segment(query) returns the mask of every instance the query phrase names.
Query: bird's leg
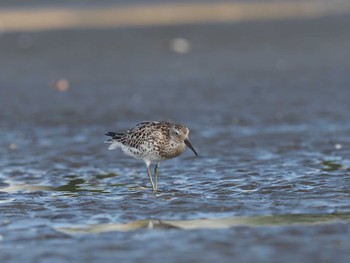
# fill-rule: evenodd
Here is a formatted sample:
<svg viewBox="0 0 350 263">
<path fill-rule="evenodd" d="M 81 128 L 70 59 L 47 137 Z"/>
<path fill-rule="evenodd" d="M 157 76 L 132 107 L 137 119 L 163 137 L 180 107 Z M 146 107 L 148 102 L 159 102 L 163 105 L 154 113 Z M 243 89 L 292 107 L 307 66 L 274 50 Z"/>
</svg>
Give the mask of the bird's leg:
<svg viewBox="0 0 350 263">
<path fill-rule="evenodd" d="M 155 187 L 152 179 L 152 175 L 151 174 L 149 165 L 147 165 L 147 174 L 149 178 L 150 182 L 151 183 L 153 192 L 156 192 L 156 187 Z"/>
<path fill-rule="evenodd" d="M 159 162 L 157 162 L 154 169 L 155 184 L 155 188 L 157 191 L 157 185 L 158 171 Z"/>
</svg>

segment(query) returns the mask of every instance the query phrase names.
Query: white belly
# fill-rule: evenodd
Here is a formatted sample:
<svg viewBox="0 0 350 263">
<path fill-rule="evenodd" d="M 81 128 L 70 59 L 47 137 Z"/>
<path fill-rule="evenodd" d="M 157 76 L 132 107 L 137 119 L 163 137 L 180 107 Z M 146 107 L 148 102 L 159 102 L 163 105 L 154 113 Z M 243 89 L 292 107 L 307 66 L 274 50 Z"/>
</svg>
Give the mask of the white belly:
<svg viewBox="0 0 350 263">
<path fill-rule="evenodd" d="M 121 148 L 124 153 L 129 156 L 134 158 L 139 159 L 151 161 L 160 161 L 164 159 L 162 158 L 161 158 L 157 152 L 150 149 L 142 148 L 141 146 L 141 149 L 131 148 L 133 147 L 122 146 Z"/>
</svg>

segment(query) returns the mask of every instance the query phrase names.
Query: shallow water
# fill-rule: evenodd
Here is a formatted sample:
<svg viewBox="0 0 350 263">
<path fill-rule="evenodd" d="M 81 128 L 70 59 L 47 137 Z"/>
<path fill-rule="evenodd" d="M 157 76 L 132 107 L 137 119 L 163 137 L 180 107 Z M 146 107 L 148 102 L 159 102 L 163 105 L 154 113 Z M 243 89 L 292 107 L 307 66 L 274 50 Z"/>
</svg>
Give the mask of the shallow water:
<svg viewBox="0 0 350 263">
<path fill-rule="evenodd" d="M 0 37 L 1 64 L 0 131 L 1 157 L 0 166 L 0 262 L 109 262 L 122 261 L 185 262 L 231 262 L 235 260 L 245 262 L 347 262 L 350 249 L 350 138 L 349 77 L 350 59 L 346 58 L 350 40 L 349 17 L 334 17 L 315 20 L 248 23 L 228 25 L 132 29 L 67 31 L 47 32 L 25 35 L 30 41 L 28 46 L 19 45 L 21 34 L 5 34 Z M 103 133 L 110 130 L 126 130 L 142 120 L 171 120 L 185 123 L 190 129 L 191 141 L 201 155 L 197 159 L 189 149 L 179 158 L 161 163 L 157 196 L 152 193 L 143 163 L 129 158 L 118 151 L 108 151 Z M 174 37 L 188 38 L 192 47 L 188 54 L 174 54 L 167 46 Z M 69 87 L 65 92 L 55 88 L 54 81 L 62 78 L 69 80 Z M 330 31 L 333 38 L 328 42 Z"/>
</svg>

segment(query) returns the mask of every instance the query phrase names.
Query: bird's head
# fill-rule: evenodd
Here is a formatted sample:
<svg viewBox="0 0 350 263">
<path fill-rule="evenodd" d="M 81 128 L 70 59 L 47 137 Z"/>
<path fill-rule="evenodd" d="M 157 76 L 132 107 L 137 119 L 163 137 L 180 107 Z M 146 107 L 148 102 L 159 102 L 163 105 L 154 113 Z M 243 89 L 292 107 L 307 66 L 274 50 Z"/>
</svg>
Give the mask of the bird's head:
<svg viewBox="0 0 350 263">
<path fill-rule="evenodd" d="M 174 124 L 170 129 L 169 133 L 171 138 L 178 142 L 183 143 L 184 143 L 193 151 L 196 156 L 198 156 L 197 152 L 196 151 L 192 145 L 189 140 L 189 129 L 185 126 L 181 124 Z"/>
</svg>

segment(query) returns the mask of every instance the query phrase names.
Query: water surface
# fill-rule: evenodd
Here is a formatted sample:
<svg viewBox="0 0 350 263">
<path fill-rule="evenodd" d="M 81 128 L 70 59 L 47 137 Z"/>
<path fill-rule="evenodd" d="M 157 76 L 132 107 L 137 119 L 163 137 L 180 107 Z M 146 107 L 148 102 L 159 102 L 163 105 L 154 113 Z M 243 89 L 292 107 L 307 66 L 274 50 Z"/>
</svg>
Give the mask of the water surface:
<svg viewBox="0 0 350 263">
<path fill-rule="evenodd" d="M 350 150 L 350 110 L 349 105 L 350 89 L 348 49 L 350 41 L 348 16 L 309 20 L 173 27 L 161 27 L 132 29 L 59 31 L 30 34 L 8 33 L 0 36 L 0 119 L 0 212 L 0 262 L 7 262 L 135 262 L 140 261 L 165 262 L 230 262 L 234 259 L 240 262 L 347 262 L 350 249 Z M 112 130 L 123 131 L 144 120 L 170 120 L 185 123 L 190 129 L 190 138 L 200 155 L 198 159 L 188 150 L 179 158 L 161 163 L 159 179 L 160 194 L 152 194 L 143 163 L 128 157 L 117 151 L 111 152 L 103 142 L 105 132 Z M 169 47 L 170 41 L 178 36 L 189 40 L 191 48 L 186 54 L 175 53 Z M 69 89 L 61 89 L 56 83 L 62 79 L 68 81 Z"/>
</svg>

